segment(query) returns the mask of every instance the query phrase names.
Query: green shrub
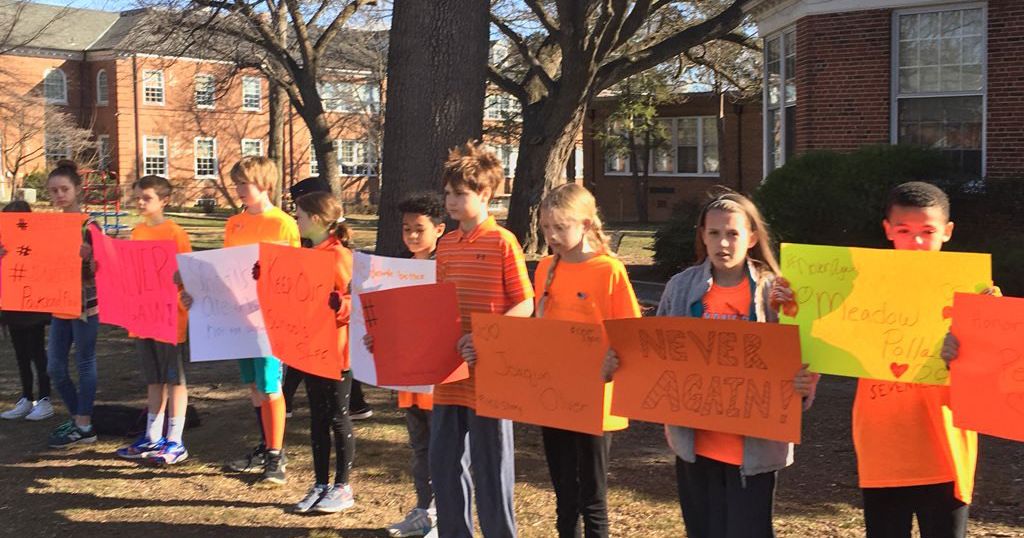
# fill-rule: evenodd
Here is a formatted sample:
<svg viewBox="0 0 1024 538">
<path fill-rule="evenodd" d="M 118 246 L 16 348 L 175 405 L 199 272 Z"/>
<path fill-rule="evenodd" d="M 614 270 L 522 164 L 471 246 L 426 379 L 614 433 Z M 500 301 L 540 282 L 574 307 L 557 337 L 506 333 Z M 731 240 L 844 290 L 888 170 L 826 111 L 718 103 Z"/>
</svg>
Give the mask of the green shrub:
<svg viewBox="0 0 1024 538">
<path fill-rule="evenodd" d="M 666 278 L 692 264 L 695 259 L 695 231 L 701 205 L 693 202 L 681 202 L 674 207 L 671 218 L 656 230 L 654 244 L 654 262 L 660 273 Z"/>
<path fill-rule="evenodd" d="M 24 177 L 22 185 L 22 188 L 31 188 L 36 190 L 36 199 L 39 201 L 48 201 L 49 199 L 48 191 L 46 189 L 46 183 L 48 176 L 45 171 L 35 170 Z"/>
</svg>

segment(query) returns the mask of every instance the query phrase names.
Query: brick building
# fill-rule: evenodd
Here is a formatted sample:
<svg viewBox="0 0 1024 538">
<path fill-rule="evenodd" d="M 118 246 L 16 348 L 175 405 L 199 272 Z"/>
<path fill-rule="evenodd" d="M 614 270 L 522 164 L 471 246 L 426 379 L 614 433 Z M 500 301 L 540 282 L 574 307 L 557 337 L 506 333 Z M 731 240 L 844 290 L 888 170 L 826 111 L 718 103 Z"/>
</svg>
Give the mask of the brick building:
<svg viewBox="0 0 1024 538">
<path fill-rule="evenodd" d="M 736 99 L 730 95 L 707 93 L 690 93 L 676 102 L 658 107 L 658 119 L 661 123 L 666 140 L 662 146 L 649 152 L 648 215 L 650 222 L 667 221 L 678 202 L 703 202 L 708 189 L 716 185 L 723 185 L 741 192 L 752 192 L 762 180 L 761 108 L 759 103 Z M 632 221 L 637 219 L 637 182 L 632 175 L 628 157 L 607 149 L 593 133 L 610 128 L 606 121 L 618 104 L 614 97 L 600 97 L 592 105 L 585 120 L 582 158 L 585 183 L 595 194 L 604 217 L 613 221 Z"/>
<path fill-rule="evenodd" d="M 764 173 L 783 165 L 792 154 L 814 149 L 851 150 L 866 144 L 916 144 L 942 149 L 968 174 L 992 178 L 1024 177 L 1024 2 L 1017 0 L 957 1 L 952 0 L 754 0 L 748 8 L 765 40 L 764 141 Z"/>
<path fill-rule="evenodd" d="M 26 3 L 12 21 L 10 7 L 0 14 L 0 21 L 14 27 L 10 50 L 0 58 L 0 168 L 4 173 L 2 193 L 8 195 L 32 171 L 42 171 L 59 158 L 77 157 L 56 129 L 56 111 L 74 119 L 78 127 L 92 131 L 94 153 L 89 159 L 96 169 L 112 172 L 124 187 L 144 174 L 165 175 L 178 186 L 182 204 L 202 199 L 222 199 L 221 192 L 231 186 L 226 174 L 241 155 L 266 154 L 269 128 L 268 83 L 258 72 L 235 69 L 233 64 L 209 59 L 172 56 L 151 40 L 134 39 L 138 33 L 146 31 L 147 11 L 108 12 Z M 328 72 L 321 88 L 335 137 L 346 201 L 366 201 L 377 189 L 380 83 L 369 71 L 341 66 Z M 284 159 L 287 182 L 318 172 L 308 132 L 300 117 L 293 114 L 286 118 Z M 18 108 L 10 104 L 26 102 L 30 105 Z"/>
</svg>

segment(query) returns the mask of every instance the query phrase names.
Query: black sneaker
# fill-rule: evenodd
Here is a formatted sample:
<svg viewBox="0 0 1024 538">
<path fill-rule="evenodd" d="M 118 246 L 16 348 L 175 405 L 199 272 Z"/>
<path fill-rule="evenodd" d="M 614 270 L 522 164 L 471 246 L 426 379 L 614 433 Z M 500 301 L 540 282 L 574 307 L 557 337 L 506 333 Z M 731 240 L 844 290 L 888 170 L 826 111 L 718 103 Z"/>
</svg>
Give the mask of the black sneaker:
<svg viewBox="0 0 1024 538">
<path fill-rule="evenodd" d="M 75 445 L 93 443 L 98 439 L 94 428 L 90 428 L 89 431 L 85 431 L 72 423 L 69 425 L 63 424 L 54 431 L 50 436 L 48 442 L 49 447 L 54 448 L 68 448 Z"/>
<path fill-rule="evenodd" d="M 284 459 L 281 452 L 272 450 L 267 450 L 264 457 L 265 463 L 262 475 L 259 481 L 260 484 L 273 485 L 282 485 L 286 484 L 286 480 Z"/>
<path fill-rule="evenodd" d="M 371 418 L 373 415 L 373 410 L 368 406 L 355 410 L 350 410 L 349 415 L 351 420 L 365 420 Z"/>
<path fill-rule="evenodd" d="M 226 469 L 236 472 L 251 472 L 256 471 L 264 467 L 267 452 L 265 446 L 261 444 L 256 447 L 251 451 L 241 458 L 229 461 L 224 464 Z"/>
</svg>

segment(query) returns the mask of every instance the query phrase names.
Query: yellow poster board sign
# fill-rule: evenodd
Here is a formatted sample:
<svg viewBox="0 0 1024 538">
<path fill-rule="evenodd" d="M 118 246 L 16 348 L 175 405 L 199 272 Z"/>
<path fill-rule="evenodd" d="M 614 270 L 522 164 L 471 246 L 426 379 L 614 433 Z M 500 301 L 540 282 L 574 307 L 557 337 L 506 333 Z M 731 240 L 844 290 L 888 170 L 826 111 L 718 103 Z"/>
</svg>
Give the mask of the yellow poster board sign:
<svg viewBox="0 0 1024 538">
<path fill-rule="evenodd" d="M 954 293 L 978 293 L 991 285 L 991 257 L 987 254 L 915 251 L 789 244 L 782 244 L 781 251 L 783 277 L 788 279 L 796 295 L 799 309 L 795 317 L 781 317 L 784 323 L 800 325 L 802 357 L 816 372 L 862 378 L 932 384 L 948 384 L 949 373 L 939 355 L 943 339 L 950 326 Z"/>
</svg>

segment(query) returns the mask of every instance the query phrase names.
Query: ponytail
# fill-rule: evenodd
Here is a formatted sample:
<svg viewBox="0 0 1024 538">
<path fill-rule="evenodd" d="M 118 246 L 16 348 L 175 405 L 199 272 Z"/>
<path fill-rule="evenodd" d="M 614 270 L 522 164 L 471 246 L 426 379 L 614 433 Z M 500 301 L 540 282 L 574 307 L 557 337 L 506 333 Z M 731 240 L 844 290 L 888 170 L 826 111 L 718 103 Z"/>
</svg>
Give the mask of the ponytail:
<svg viewBox="0 0 1024 538">
<path fill-rule="evenodd" d="M 344 217 L 341 217 L 329 225 L 328 230 L 329 235 L 333 236 L 338 240 L 340 244 L 347 248 L 351 248 L 351 229 L 345 222 Z"/>
<path fill-rule="evenodd" d="M 592 224 L 585 234 L 584 238 L 596 253 L 614 257 L 610 244 L 610 238 L 605 234 L 594 196 L 583 186 L 573 183 L 568 183 L 551 190 L 541 203 L 542 209 L 563 211 L 574 218 L 580 220 L 589 220 Z"/>
</svg>

